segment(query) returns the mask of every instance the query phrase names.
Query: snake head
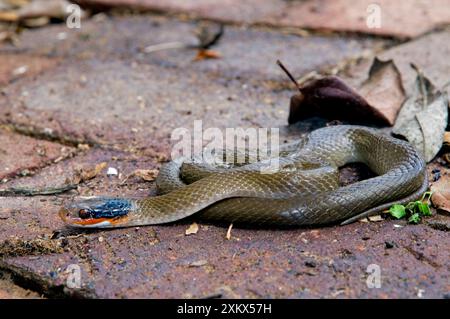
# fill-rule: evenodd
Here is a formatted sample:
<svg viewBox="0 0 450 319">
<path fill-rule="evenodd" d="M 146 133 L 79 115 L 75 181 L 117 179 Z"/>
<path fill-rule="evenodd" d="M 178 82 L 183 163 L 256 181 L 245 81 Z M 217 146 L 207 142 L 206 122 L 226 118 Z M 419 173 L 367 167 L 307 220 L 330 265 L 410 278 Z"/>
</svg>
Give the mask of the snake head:
<svg viewBox="0 0 450 319">
<path fill-rule="evenodd" d="M 77 201 L 63 207 L 59 210 L 59 215 L 64 222 L 70 226 L 79 227 L 100 228 L 125 226 L 125 225 L 129 220 L 129 214 L 134 210 L 134 205 L 131 200 L 119 198 L 94 197 L 88 199 Z"/>
</svg>

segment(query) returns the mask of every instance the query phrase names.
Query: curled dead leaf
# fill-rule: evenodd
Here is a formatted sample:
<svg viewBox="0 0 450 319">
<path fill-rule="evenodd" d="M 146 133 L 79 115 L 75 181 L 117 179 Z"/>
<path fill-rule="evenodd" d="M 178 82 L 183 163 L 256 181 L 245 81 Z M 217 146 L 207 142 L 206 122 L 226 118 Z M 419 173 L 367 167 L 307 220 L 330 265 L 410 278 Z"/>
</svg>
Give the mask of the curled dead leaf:
<svg viewBox="0 0 450 319">
<path fill-rule="evenodd" d="M 194 222 L 195 223 L 193 223 L 186 229 L 185 234 L 185 235 L 189 235 L 196 234 L 198 232 L 199 228 L 198 224 Z"/>
<path fill-rule="evenodd" d="M 393 134 L 404 137 L 423 155 L 426 162 L 430 162 L 440 150 L 444 141 L 444 135 L 448 119 L 448 101 L 447 94 L 436 89 L 429 79 L 425 77 L 421 71 L 416 66 L 412 65 L 418 74 L 416 80 L 414 94 L 406 100 L 401 109 L 398 116 L 393 129 Z"/>
</svg>

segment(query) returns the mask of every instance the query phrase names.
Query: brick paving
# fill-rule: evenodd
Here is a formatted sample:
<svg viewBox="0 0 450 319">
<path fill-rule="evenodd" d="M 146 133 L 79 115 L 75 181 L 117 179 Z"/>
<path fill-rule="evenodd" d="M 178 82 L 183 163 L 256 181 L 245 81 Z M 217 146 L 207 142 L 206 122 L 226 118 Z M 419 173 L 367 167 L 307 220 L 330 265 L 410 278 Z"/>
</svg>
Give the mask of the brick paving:
<svg viewBox="0 0 450 319">
<path fill-rule="evenodd" d="M 445 10 L 435 10 L 446 1 L 417 2 L 423 10 L 412 10 L 411 16 L 376 32 L 362 28 L 360 23 L 344 16 L 334 21 L 328 17 L 345 2 L 311 1 L 257 1 L 242 1 L 231 10 L 221 8 L 233 0 L 214 5 L 207 1 L 178 2 L 98 0 L 78 2 L 117 5 L 132 4 L 144 9 L 157 10 L 158 14 L 101 14 L 84 21 L 80 30 L 71 30 L 59 23 L 21 33 L 18 45 L 0 44 L 0 187 L 55 187 L 72 181 L 80 171 L 104 162 L 106 166 L 96 177 L 61 195 L 0 198 L 0 273 L 5 274 L 0 283 L 0 297 L 74 296 L 87 298 L 104 297 L 167 297 L 192 298 L 219 295 L 223 297 L 364 298 L 388 298 L 449 297 L 448 228 L 434 226 L 449 224 L 449 216 L 436 214 L 416 227 L 394 220 L 311 229 L 267 230 L 233 229 L 231 241 L 225 238 L 227 225 L 201 225 L 198 234 L 184 236 L 189 220 L 172 225 L 99 231 L 75 232 L 64 227 L 56 213 L 61 204 L 75 197 L 104 194 L 142 197 L 155 193 L 153 184 L 136 177 L 125 178 L 137 169 L 157 169 L 170 153 L 170 132 L 177 127 L 192 127 L 194 119 L 202 119 L 205 127 L 279 127 L 287 139 L 313 129 L 317 124 L 309 122 L 293 127 L 286 127 L 289 98 L 295 92 L 273 62 L 280 58 L 298 78 L 312 72 L 337 72 L 356 87 L 365 79 L 372 55 L 395 59 L 408 89 L 415 77 L 408 64 L 414 61 L 440 87 L 448 81 L 449 31 L 441 26 L 449 21 Z M 196 43 L 197 16 L 216 21 L 228 21 L 223 38 L 214 48 L 222 58 L 192 62 L 197 52 L 191 49 L 174 49 L 145 54 L 146 46 L 169 42 Z M 383 278 L 381 289 L 369 289 L 366 284 L 368 264 L 380 264 Z M 71 289 L 67 283 L 67 267 L 78 264 L 82 272 L 81 289 Z M 359 1 L 346 15 L 357 18 L 366 1 Z M 373 33 L 401 38 L 414 38 L 407 42 L 368 35 Z M 120 176 L 106 176 L 107 167 L 116 167 Z M 399 7 L 381 2 L 388 15 Z M 172 16 L 172 12 L 189 12 L 193 18 Z M 287 30 L 285 26 L 306 27 L 309 32 L 298 29 Z M 30 293 L 13 283 L 36 290 Z M 320 3 L 324 10 L 310 10 Z M 331 30 L 333 34 L 322 34 L 323 29 Z M 359 34 L 345 34 L 340 31 L 351 31 Z M 443 170 L 448 169 L 435 162 Z"/>
<path fill-rule="evenodd" d="M 450 0 L 438 0 L 398 1 L 380 0 L 376 2 L 369 0 L 325 0 L 293 1 L 271 0 L 260 1 L 254 0 L 230 0 L 217 2 L 213 0 L 191 1 L 179 0 L 162 1 L 154 0 L 77 0 L 81 4 L 100 5 L 137 8 L 135 9 L 189 14 L 191 16 L 242 24 L 267 24 L 276 27 L 289 26 L 323 31 L 340 32 L 358 32 L 404 38 L 416 37 L 450 22 Z M 382 27 L 370 27 L 366 26 L 367 14 L 374 12 L 370 5 L 377 4 L 381 10 Z"/>
</svg>

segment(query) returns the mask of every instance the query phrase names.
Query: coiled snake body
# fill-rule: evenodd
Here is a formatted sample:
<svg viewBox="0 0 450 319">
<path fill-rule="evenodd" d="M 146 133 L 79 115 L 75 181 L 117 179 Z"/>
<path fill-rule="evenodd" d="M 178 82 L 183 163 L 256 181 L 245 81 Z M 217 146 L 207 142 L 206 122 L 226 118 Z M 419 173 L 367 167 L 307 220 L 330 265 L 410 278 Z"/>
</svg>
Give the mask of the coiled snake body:
<svg viewBox="0 0 450 319">
<path fill-rule="evenodd" d="M 261 169 L 274 159 L 268 159 L 254 163 L 226 168 L 195 163 L 184 163 L 180 160 L 169 162 L 162 167 L 156 181 L 160 195 L 143 199 L 127 199 L 98 197 L 70 204 L 61 209 L 60 216 L 69 225 L 83 227 L 119 227 L 169 223 L 196 214 L 199 219 L 261 225 L 316 225 L 340 222 L 348 223 L 388 208 L 395 203 L 403 203 L 417 199 L 428 187 L 425 162 L 414 148 L 408 143 L 380 133 L 373 129 L 357 126 L 339 125 L 318 129 L 294 144 L 281 148 L 278 159 L 279 169 L 271 173 L 261 173 Z M 339 167 L 351 162 L 363 162 L 378 176 L 339 187 Z"/>
</svg>

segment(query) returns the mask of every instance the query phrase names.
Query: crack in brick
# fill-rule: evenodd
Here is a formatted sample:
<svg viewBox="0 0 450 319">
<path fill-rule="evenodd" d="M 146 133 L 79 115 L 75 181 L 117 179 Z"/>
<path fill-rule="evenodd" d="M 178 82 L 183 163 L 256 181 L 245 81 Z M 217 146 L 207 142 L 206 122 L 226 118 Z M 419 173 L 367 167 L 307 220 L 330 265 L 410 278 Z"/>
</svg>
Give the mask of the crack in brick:
<svg viewBox="0 0 450 319">
<path fill-rule="evenodd" d="M 405 250 L 411 254 L 419 261 L 424 262 L 428 264 L 434 268 L 439 268 L 442 266 L 440 265 L 429 258 L 422 253 L 415 250 L 413 248 L 409 246 L 404 246 Z"/>
<path fill-rule="evenodd" d="M 67 136 L 60 136 L 62 135 L 47 132 L 43 132 L 41 129 L 30 126 L 21 125 L 13 123 L 4 123 L 2 126 L 11 130 L 15 133 L 26 136 L 34 138 L 38 140 L 42 140 L 46 141 L 53 142 L 66 146 L 77 147 L 81 144 L 85 144 L 91 147 L 95 146 L 99 146 L 97 142 L 85 139 L 78 139 L 73 137 Z"/>
</svg>

